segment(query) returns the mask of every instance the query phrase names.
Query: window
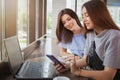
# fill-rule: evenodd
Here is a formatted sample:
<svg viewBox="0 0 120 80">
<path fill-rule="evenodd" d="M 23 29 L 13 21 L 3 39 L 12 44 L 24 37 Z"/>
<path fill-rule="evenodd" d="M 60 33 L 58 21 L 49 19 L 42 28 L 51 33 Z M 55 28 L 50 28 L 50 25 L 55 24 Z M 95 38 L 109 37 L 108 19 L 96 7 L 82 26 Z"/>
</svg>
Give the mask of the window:
<svg viewBox="0 0 120 80">
<path fill-rule="evenodd" d="M 46 0 L 10 0 L 4 1 L 6 0 L 0 0 L 0 5 L 1 3 L 0 10 L 0 61 L 5 61 L 7 60 L 7 56 L 6 53 L 5 48 L 2 41 L 3 41 L 4 38 L 7 38 L 13 36 L 18 35 L 19 40 L 20 42 L 20 46 L 22 50 L 24 48 L 27 47 L 27 45 L 31 43 L 40 37 L 47 32 L 45 32 L 46 26 L 45 28 L 46 16 L 46 11 L 45 13 L 46 7 L 45 9 L 46 5 L 46 1 L 45 3 Z M 37 28 L 36 29 L 36 24 L 39 27 Z M 37 34 L 37 38 L 35 40 L 35 38 Z M 37 6 L 37 11 L 36 9 Z"/>
<path fill-rule="evenodd" d="M 120 6 L 113 6 L 109 5 L 107 6 L 110 13 L 113 19 L 118 26 L 119 28 L 120 26 Z"/>
<path fill-rule="evenodd" d="M 47 0 L 47 26 L 46 30 L 47 28 L 47 33 L 51 33 L 52 25 L 52 0 Z"/>
<path fill-rule="evenodd" d="M 21 48 L 25 48 L 27 46 L 28 40 L 27 35 L 28 37 L 28 7 L 27 6 L 28 0 L 18 0 L 18 13 L 17 26 L 17 32 L 20 44 Z"/>
<path fill-rule="evenodd" d="M 75 11 L 75 0 L 67 0 L 66 5 L 67 8 L 70 8 Z"/>
</svg>

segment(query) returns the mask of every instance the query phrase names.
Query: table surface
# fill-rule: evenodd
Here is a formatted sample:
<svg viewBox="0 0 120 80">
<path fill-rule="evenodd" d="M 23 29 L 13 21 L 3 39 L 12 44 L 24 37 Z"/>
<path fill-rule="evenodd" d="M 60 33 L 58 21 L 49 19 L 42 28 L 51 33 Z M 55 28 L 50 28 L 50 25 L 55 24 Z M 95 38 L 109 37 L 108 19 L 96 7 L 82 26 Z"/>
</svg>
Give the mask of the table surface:
<svg viewBox="0 0 120 80">
<path fill-rule="evenodd" d="M 40 45 L 39 47 L 38 47 L 28 56 L 27 57 L 25 60 L 26 61 L 33 61 L 38 62 L 42 61 L 46 62 L 50 62 L 50 64 L 52 64 L 50 60 L 46 57 L 46 54 L 52 54 L 57 57 L 61 55 L 60 54 L 59 51 L 60 53 L 58 45 L 56 43 L 56 38 L 54 37 L 47 36 L 49 37 L 45 37 L 45 38 L 41 40 Z M 70 78 L 70 80 L 89 80 L 86 78 L 82 77 L 78 76 L 80 77 L 74 75 L 69 71 L 68 71 L 61 73 L 57 73 L 57 76 L 66 76 Z M 14 80 L 12 76 L 10 75 L 6 77 L 5 80 L 10 80 L 10 79 Z"/>
</svg>

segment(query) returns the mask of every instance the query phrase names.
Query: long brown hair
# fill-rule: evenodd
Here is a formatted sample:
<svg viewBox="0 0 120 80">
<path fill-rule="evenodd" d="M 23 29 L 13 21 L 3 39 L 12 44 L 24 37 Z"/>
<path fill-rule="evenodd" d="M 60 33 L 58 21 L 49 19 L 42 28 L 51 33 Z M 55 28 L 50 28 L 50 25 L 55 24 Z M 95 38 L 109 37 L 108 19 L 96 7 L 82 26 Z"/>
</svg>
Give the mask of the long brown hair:
<svg viewBox="0 0 120 80">
<path fill-rule="evenodd" d="M 81 28 L 82 26 L 77 15 L 73 10 L 66 8 L 62 10 L 61 10 L 58 15 L 57 26 L 56 31 L 56 35 L 58 39 L 58 42 L 61 42 L 62 40 L 63 38 L 64 40 L 62 41 L 66 42 L 64 43 L 68 43 L 72 41 L 73 33 L 73 32 L 65 28 L 61 20 L 61 17 L 65 14 L 67 14 L 76 20 L 77 23 Z"/>
<path fill-rule="evenodd" d="M 116 25 L 111 16 L 107 8 L 107 7 L 103 1 L 99 0 L 92 0 L 90 1 L 89 1 L 83 4 L 82 8 L 85 7 L 88 13 L 88 14 L 90 17 L 92 21 L 95 25 L 95 27 L 98 27 L 104 30 L 105 29 L 114 29 L 119 30 L 118 26 Z"/>
</svg>

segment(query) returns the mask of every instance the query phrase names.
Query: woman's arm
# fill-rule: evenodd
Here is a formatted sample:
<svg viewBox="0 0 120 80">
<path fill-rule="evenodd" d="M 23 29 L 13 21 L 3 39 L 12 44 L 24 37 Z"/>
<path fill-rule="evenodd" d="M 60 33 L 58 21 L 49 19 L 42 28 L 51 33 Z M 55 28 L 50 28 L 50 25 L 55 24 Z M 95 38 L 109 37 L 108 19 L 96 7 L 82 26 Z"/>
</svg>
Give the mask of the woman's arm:
<svg viewBox="0 0 120 80">
<path fill-rule="evenodd" d="M 84 55 L 81 59 L 75 60 L 76 62 L 76 66 L 79 67 L 86 67 L 87 66 L 86 59 L 87 55 Z"/>
<path fill-rule="evenodd" d="M 80 74 L 78 75 L 91 78 L 97 80 L 113 80 L 114 77 L 117 70 L 113 68 L 107 67 L 106 66 L 104 70 L 98 70 L 100 71 L 95 70 L 89 71 L 91 70 L 80 70 Z"/>
<path fill-rule="evenodd" d="M 68 49 L 66 49 L 62 47 L 61 46 L 60 52 L 61 56 L 72 56 L 72 54 L 68 53 L 67 50 Z"/>
<path fill-rule="evenodd" d="M 79 76 L 81 76 L 91 78 L 97 80 L 113 80 L 114 77 L 117 71 L 118 70 L 110 67 L 105 67 L 104 70 L 86 70 L 80 69 L 75 65 L 77 64 L 75 60 L 75 57 L 72 62 L 71 60 L 70 69 L 71 67 L 71 72 L 76 75 Z"/>
</svg>

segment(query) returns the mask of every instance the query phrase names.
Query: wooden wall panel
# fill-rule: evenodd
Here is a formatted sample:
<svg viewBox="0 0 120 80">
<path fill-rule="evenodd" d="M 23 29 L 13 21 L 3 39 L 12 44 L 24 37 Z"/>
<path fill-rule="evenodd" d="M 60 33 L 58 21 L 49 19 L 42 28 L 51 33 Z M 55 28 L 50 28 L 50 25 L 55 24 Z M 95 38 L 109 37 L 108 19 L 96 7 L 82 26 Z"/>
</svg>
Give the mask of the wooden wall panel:
<svg viewBox="0 0 120 80">
<path fill-rule="evenodd" d="M 39 17 L 38 30 L 38 37 L 41 37 L 42 35 L 42 14 L 43 16 L 42 12 L 43 4 L 43 0 L 39 0 Z"/>
<path fill-rule="evenodd" d="M 46 6 L 47 2 L 46 0 L 39 0 L 39 17 L 38 30 L 39 28 L 38 33 L 38 37 L 40 37 L 45 34 L 46 34 L 46 18 L 47 14 L 46 16 L 47 7 L 46 9 L 47 4 Z"/>
<path fill-rule="evenodd" d="M 46 20 L 47 16 L 47 0 L 44 0 L 44 28 L 43 26 L 44 30 L 43 34 L 46 34 L 46 30 L 47 24 L 46 26 L 47 22 Z"/>
<path fill-rule="evenodd" d="M 30 29 L 29 34 L 29 43 L 33 42 L 34 40 L 35 42 L 35 28 L 36 24 L 35 26 L 36 20 L 35 22 L 36 18 L 36 0 L 30 0 L 29 9 L 29 31 Z"/>
<path fill-rule="evenodd" d="M 5 0 L 5 38 L 16 35 L 17 31 L 17 0 Z"/>
</svg>

